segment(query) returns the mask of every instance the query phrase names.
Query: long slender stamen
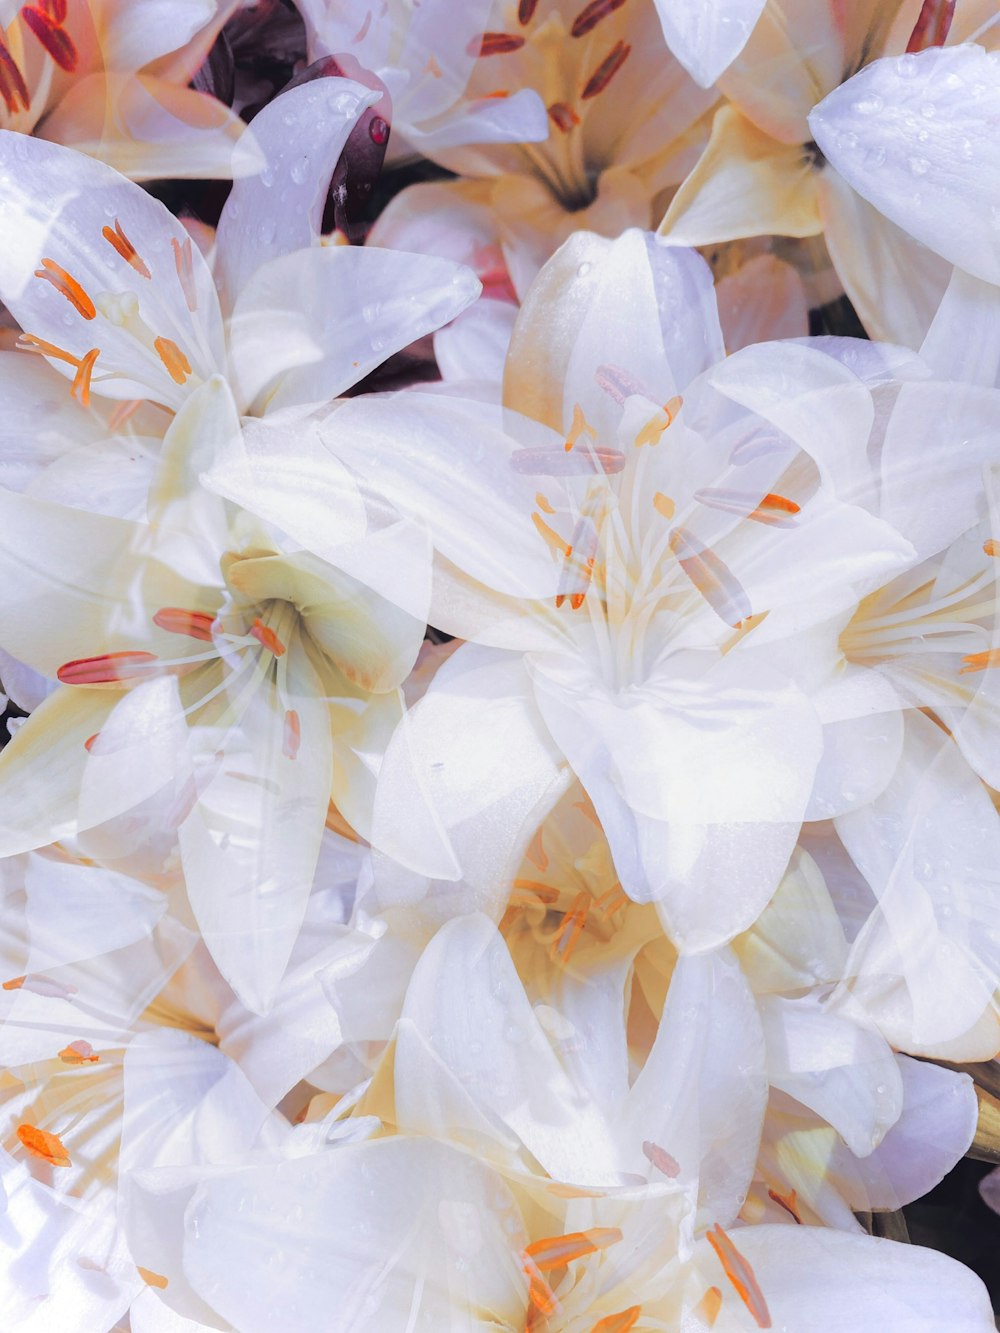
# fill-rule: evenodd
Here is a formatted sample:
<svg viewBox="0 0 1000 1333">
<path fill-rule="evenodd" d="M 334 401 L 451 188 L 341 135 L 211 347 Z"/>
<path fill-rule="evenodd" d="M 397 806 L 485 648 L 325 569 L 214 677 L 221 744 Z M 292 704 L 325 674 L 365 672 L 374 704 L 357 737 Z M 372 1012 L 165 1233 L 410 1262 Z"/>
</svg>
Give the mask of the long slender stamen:
<svg viewBox="0 0 1000 1333">
<path fill-rule="evenodd" d="M 138 254 L 135 247 L 122 229 L 120 221 L 116 217 L 113 231 L 110 226 L 106 225 L 102 227 L 102 236 L 133 269 L 146 279 L 151 279 L 151 273 L 148 267 Z"/>
<path fill-rule="evenodd" d="M 561 1267 L 575 1260 L 605 1249 L 621 1240 L 623 1234 L 619 1228 L 594 1228 L 584 1232 L 569 1233 L 539 1240 L 528 1245 L 524 1252 L 538 1270 L 544 1272 Z"/>
<path fill-rule="evenodd" d="M 772 1322 L 767 1305 L 751 1266 L 718 1223 L 706 1235 L 706 1239 L 715 1251 L 726 1275 L 757 1324 L 761 1328 L 772 1328 Z"/>
<path fill-rule="evenodd" d="M 631 52 L 631 46 L 620 39 L 593 73 L 583 88 L 581 95 L 581 100 L 588 100 L 600 94 L 608 85 L 614 76 L 622 66 Z"/>
<path fill-rule="evenodd" d="M 49 282 L 55 289 L 69 301 L 84 319 L 91 320 L 96 316 L 95 304 L 79 282 L 62 267 L 49 258 L 41 259 L 42 267 L 34 272 L 34 276 Z"/>
<path fill-rule="evenodd" d="M 56 64 L 63 70 L 71 73 L 76 70 L 79 58 L 76 47 L 71 38 L 61 25 L 62 19 L 56 19 L 51 11 L 45 7 L 26 5 L 21 8 L 19 15 Z M 55 13 L 65 17 L 65 7 L 61 5 L 55 8 Z"/>
</svg>

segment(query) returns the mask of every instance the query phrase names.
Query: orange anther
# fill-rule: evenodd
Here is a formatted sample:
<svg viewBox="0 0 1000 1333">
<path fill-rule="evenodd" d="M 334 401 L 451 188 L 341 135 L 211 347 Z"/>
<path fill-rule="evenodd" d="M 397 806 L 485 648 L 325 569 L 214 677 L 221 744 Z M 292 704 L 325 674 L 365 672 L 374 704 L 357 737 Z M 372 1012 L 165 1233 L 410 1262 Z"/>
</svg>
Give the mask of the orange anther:
<svg viewBox="0 0 1000 1333">
<path fill-rule="evenodd" d="M 469 54 L 483 57 L 509 53 L 519 50 L 525 43 L 525 38 L 519 35 L 500 32 L 484 32 L 481 37 L 475 37 L 469 43 L 467 49 Z"/>
<path fill-rule="evenodd" d="M 114 229 L 107 225 L 102 227 L 102 236 L 108 241 L 121 257 L 143 277 L 150 280 L 151 276 L 149 268 L 138 254 L 134 246 L 122 229 L 120 222 L 116 217 Z"/>
<path fill-rule="evenodd" d="M 547 109 L 548 116 L 561 132 L 568 133 L 581 123 L 581 118 L 566 102 L 558 101 L 551 104 Z"/>
<path fill-rule="evenodd" d="M 652 1165 L 664 1175 L 672 1179 L 676 1178 L 680 1172 L 680 1165 L 673 1156 L 657 1144 L 651 1141 L 644 1141 L 642 1145 L 643 1153 Z"/>
<path fill-rule="evenodd" d="M 959 669 L 959 674 L 966 674 L 1000 666 L 1000 649 L 994 649 L 963 656 L 963 666 Z"/>
<path fill-rule="evenodd" d="M 524 1252 L 538 1270 L 544 1272 L 561 1267 L 578 1259 L 609 1247 L 622 1239 L 622 1231 L 617 1228 L 595 1228 L 584 1232 L 577 1232 L 543 1239 L 529 1244 Z"/>
<path fill-rule="evenodd" d="M 783 1195 L 769 1186 L 768 1191 L 769 1198 L 780 1206 L 793 1217 L 797 1224 L 802 1225 L 802 1218 L 797 1206 L 797 1192 L 793 1188 L 787 1195 Z"/>
<path fill-rule="evenodd" d="M 213 642 L 212 628 L 214 624 L 214 617 L 207 613 L 191 611 L 180 608 L 165 607 L 158 610 L 152 617 L 154 624 L 168 632 L 185 635 L 203 642 Z"/>
<path fill-rule="evenodd" d="M 17 1130 L 17 1137 L 28 1152 L 55 1167 L 68 1167 L 72 1164 L 70 1157 L 58 1135 L 37 1128 L 26 1123 L 19 1126 Z"/>
<path fill-rule="evenodd" d="M 67 1064 L 74 1065 L 92 1064 L 99 1062 L 99 1057 L 93 1050 L 92 1044 L 80 1038 L 70 1043 L 58 1053 L 58 1058 Z"/>
<path fill-rule="evenodd" d="M 706 1291 L 692 1313 L 706 1326 L 710 1329 L 714 1327 L 722 1305 L 722 1293 L 719 1287 L 711 1286 Z"/>
<path fill-rule="evenodd" d="M 545 1281 L 538 1275 L 529 1272 L 529 1300 L 532 1308 L 529 1312 L 529 1319 L 533 1311 L 537 1311 L 546 1316 L 550 1315 L 555 1312 L 557 1303 L 553 1293 Z"/>
<path fill-rule="evenodd" d="M 62 683 L 79 685 L 86 684 L 102 684 L 147 677 L 153 664 L 159 665 L 157 657 L 150 652 L 126 650 L 68 662 L 58 668 L 57 677 Z"/>
<path fill-rule="evenodd" d="M 642 1312 L 641 1306 L 635 1305 L 621 1312 L 604 1317 L 594 1325 L 590 1333 L 626 1333 L 634 1327 Z"/>
<path fill-rule="evenodd" d="M 512 905 L 531 906 L 548 905 L 557 901 L 559 897 L 559 893 L 557 889 L 537 881 L 526 879 L 514 879 L 512 886 L 512 891 L 510 900 Z"/>
<path fill-rule="evenodd" d="M 666 519 L 672 519 L 676 511 L 676 505 L 673 499 L 661 492 L 657 491 L 654 495 L 653 500 L 654 509 Z"/>
<path fill-rule="evenodd" d="M 34 352 L 71 365 L 78 368 L 80 364 L 80 358 L 56 346 L 29 333 L 22 333 L 19 337 L 16 345 L 19 350 Z"/>
<path fill-rule="evenodd" d="M 61 25 L 61 19 L 57 21 L 52 15 L 60 13 L 65 17 L 65 9 L 62 5 L 22 6 L 19 15 L 56 64 L 64 71 L 71 72 L 76 70 L 79 57 L 73 41 Z"/>
<path fill-rule="evenodd" d="M 168 1278 L 153 1271 L 137 1265 L 137 1271 L 147 1285 L 160 1289 L 165 1289 L 168 1285 Z"/>
<path fill-rule="evenodd" d="M 554 508 L 544 495 L 540 492 L 536 492 L 535 499 L 535 503 L 542 512 L 551 515 L 556 512 Z"/>
<path fill-rule="evenodd" d="M 596 96 L 604 90 L 624 63 L 631 51 L 631 46 L 623 41 L 619 40 L 591 76 L 584 87 L 580 97 L 585 101 Z"/>
<path fill-rule="evenodd" d="M 768 1308 L 750 1264 L 735 1246 L 728 1235 L 718 1223 L 707 1233 L 706 1238 L 716 1253 L 727 1277 L 735 1289 L 759 1328 L 772 1328 L 772 1323 Z"/>
<path fill-rule="evenodd" d="M 96 317 L 96 308 L 92 300 L 78 281 L 59 265 L 49 258 L 42 258 L 42 268 L 35 270 L 35 276 L 49 282 L 62 295 L 69 301 L 84 319 L 90 320 Z"/>
<path fill-rule="evenodd" d="M 183 352 L 173 340 L 163 337 L 157 337 L 154 342 L 154 347 L 169 374 L 176 384 L 183 385 L 191 372 L 191 365 Z"/>
<path fill-rule="evenodd" d="M 286 647 L 271 628 L 256 618 L 251 627 L 250 634 L 276 657 L 282 656 L 286 651 Z"/>
<path fill-rule="evenodd" d="M 1000 542 L 993 539 L 987 539 L 983 544 L 983 550 L 986 555 L 993 557 L 1000 556 Z"/>
<path fill-rule="evenodd" d="M 549 955 L 553 962 L 565 963 L 569 961 L 581 933 L 585 925 L 590 903 L 590 895 L 582 891 L 575 899 L 570 909 L 564 916 L 550 943 Z"/>
<path fill-rule="evenodd" d="M 100 354 L 100 348 L 91 348 L 80 361 L 71 388 L 71 394 L 83 409 L 89 408 L 90 398 L 91 379 L 96 362 Z"/>
<path fill-rule="evenodd" d="M 678 527 L 670 535 L 669 546 L 688 578 L 722 620 L 736 628 L 753 614 L 745 590 L 726 565 L 713 551 L 705 547 L 686 529 Z"/>
<path fill-rule="evenodd" d="M 539 514 L 532 512 L 531 517 L 536 529 L 543 538 L 556 553 L 566 557 L 571 554 L 572 548 L 562 537 L 543 520 Z"/>
<path fill-rule="evenodd" d="M 16 115 L 19 109 L 30 110 L 30 98 L 29 91 L 19 68 L 4 42 L 0 39 L 0 93 L 5 103 L 9 114 Z"/>
<path fill-rule="evenodd" d="M 565 441 L 564 447 L 567 453 L 577 444 L 581 435 L 588 434 L 592 439 L 596 439 L 596 430 L 588 422 L 580 404 L 575 404 L 570 429 Z"/>
<path fill-rule="evenodd" d="M 21 989 L 26 980 L 26 976 L 22 975 L 10 979 L 2 983 L 2 989 L 9 991 Z"/>
<path fill-rule="evenodd" d="M 286 710 L 284 720 L 282 751 L 285 757 L 291 760 L 296 759 L 301 743 L 301 726 L 298 713 L 294 710 Z"/>
<path fill-rule="evenodd" d="M 192 240 L 188 235 L 182 244 L 175 238 L 171 238 L 171 244 L 174 250 L 175 266 L 187 307 L 191 313 L 197 310 L 197 294 L 194 281 Z"/>
<path fill-rule="evenodd" d="M 570 31 L 571 37 L 578 38 L 590 32 L 599 23 L 622 6 L 626 0 L 591 0 L 577 16 L 572 25 Z"/>
</svg>

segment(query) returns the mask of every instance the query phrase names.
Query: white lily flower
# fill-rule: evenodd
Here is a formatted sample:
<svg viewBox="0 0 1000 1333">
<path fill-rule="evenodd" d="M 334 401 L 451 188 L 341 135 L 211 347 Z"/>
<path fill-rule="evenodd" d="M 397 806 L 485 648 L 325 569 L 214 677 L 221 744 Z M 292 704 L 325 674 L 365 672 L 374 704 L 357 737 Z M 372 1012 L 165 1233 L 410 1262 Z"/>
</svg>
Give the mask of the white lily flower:
<svg viewBox="0 0 1000 1333">
<path fill-rule="evenodd" d="M 215 99 L 188 86 L 226 21 L 238 6 L 236 0 L 185 0 L 167 5 L 158 0 L 124 3 L 120 0 L 55 0 L 51 3 L 6 7 L 0 19 L 0 124 L 5 128 L 64 143 L 106 162 L 134 180 L 170 177 L 229 177 L 239 168 L 233 152 L 246 128 L 235 113 Z M 244 142 L 243 170 L 250 159 Z"/>
</svg>

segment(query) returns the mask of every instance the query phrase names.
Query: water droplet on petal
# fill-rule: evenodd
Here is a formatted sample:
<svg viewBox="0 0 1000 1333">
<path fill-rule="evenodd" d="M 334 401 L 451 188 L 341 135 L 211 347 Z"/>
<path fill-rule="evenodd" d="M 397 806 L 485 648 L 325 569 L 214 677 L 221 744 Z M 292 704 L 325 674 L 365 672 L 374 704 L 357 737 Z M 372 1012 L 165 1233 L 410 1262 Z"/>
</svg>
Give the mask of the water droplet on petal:
<svg viewBox="0 0 1000 1333">
<path fill-rule="evenodd" d="M 910 170 L 915 175 L 921 176 L 927 173 L 930 164 L 926 158 L 920 157 L 911 157 L 909 161 Z"/>
<path fill-rule="evenodd" d="M 859 114 L 864 115 L 876 114 L 882 110 L 884 105 L 883 99 L 879 96 L 874 94 L 855 100 L 852 104 L 853 110 Z"/>
<path fill-rule="evenodd" d="M 306 180 L 308 172 L 309 161 L 308 157 L 303 155 L 294 163 L 290 169 L 290 175 L 293 182 L 300 184 Z"/>
</svg>

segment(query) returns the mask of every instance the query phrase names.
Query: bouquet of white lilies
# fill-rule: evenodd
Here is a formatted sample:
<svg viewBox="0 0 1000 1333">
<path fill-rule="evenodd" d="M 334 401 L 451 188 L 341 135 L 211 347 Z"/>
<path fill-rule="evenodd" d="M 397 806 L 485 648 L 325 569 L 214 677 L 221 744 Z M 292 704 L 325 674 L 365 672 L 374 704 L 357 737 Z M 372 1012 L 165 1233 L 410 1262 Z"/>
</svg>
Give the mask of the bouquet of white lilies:
<svg viewBox="0 0 1000 1333">
<path fill-rule="evenodd" d="M 0 824 L 0 1331 L 27 1333 L 992 1333 L 999 1235 L 1000 1086 L 1000 3 L 986 0 L 42 0 L 0 5 Z M 917 1202 L 962 1171 L 985 1244 L 965 1246 L 959 1213 L 928 1226 Z"/>
</svg>

